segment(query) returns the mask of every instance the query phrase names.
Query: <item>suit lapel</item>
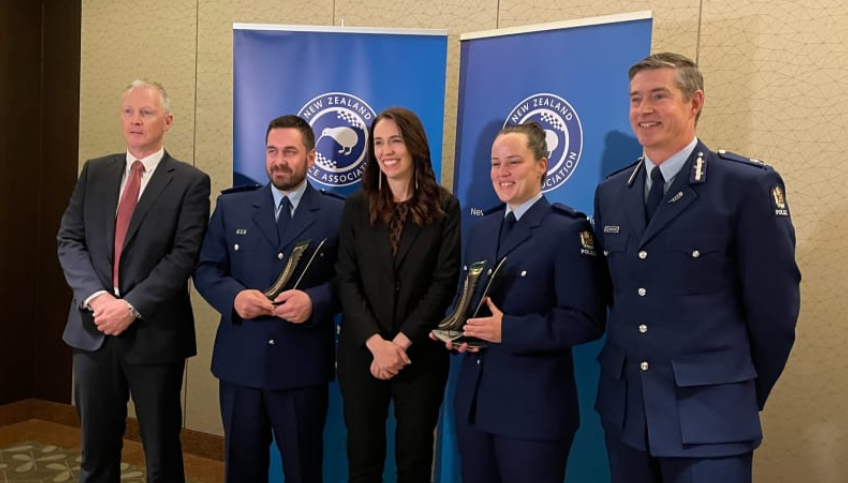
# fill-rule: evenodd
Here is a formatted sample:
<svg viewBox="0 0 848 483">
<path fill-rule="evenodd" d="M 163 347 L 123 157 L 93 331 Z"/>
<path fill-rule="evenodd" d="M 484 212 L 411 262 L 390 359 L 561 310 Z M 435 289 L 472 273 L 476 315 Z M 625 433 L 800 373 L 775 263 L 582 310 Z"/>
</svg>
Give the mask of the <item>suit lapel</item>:
<svg viewBox="0 0 848 483">
<path fill-rule="evenodd" d="M 637 239 L 641 238 L 646 229 L 645 199 L 644 188 L 646 173 L 644 166 L 644 160 L 641 160 L 631 177 L 632 183 L 629 179 L 624 193 L 622 202 L 626 218 L 630 226 L 633 233 Z"/>
<path fill-rule="evenodd" d="M 278 247 L 280 244 L 278 237 L 275 215 L 275 209 L 273 196 L 271 192 L 271 184 L 269 183 L 263 189 L 256 191 L 256 195 L 253 204 L 254 211 L 252 216 L 252 220 L 254 224 L 268 241 L 271 246 Z"/>
<path fill-rule="evenodd" d="M 663 199 L 652 218 L 640 240 L 640 247 L 642 247 L 662 230 L 666 226 L 679 215 L 697 199 L 697 194 L 690 184 L 690 175 L 692 163 L 699 149 L 696 147 L 692 154 L 677 174 L 674 181 L 664 195 Z"/>
<path fill-rule="evenodd" d="M 480 232 L 484 234 L 481 241 L 478 245 L 480 248 L 478 260 L 465 260 L 469 266 L 473 263 L 484 259 L 490 268 L 497 264 L 498 248 L 498 237 L 491 235 L 494 233 L 499 233 L 503 222 L 504 214 L 503 208 L 493 216 L 488 216 L 480 220 Z"/>
<path fill-rule="evenodd" d="M 111 162 L 105 168 L 105 178 L 107 182 L 102 193 L 103 197 L 102 206 L 105 208 L 103 214 L 107 237 L 107 246 L 114 247 L 115 228 L 116 216 L 119 199 L 121 194 L 120 187 L 122 179 L 126 166 L 126 156 L 116 155 Z M 114 253 L 110 253 L 108 258 L 112 264 L 113 262 Z"/>
<path fill-rule="evenodd" d="M 499 232 L 505 213 L 503 209 L 492 216 L 488 216 L 480 220 L 480 232 L 484 234 L 479 244 L 475 242 L 475 248 L 480 247 L 479 252 L 475 253 L 477 259 L 470 259 L 465 261 L 466 267 L 470 267 L 472 264 L 482 260 L 486 261 L 485 269 L 473 294 L 471 308 L 468 313 L 473 313 L 479 304 L 484 288 L 488 282 L 490 270 L 494 270 L 498 262 L 497 253 L 498 237 L 491 235 Z"/>
<path fill-rule="evenodd" d="M 531 237 L 533 230 L 540 225 L 545 213 L 550 206 L 549 202 L 543 197 L 534 204 L 516 223 L 504 241 L 504 246 L 499 248 L 499 253 L 500 257 L 507 256 L 518 246 L 526 240 Z"/>
<path fill-rule="evenodd" d="M 407 218 L 399 243 L 397 255 L 394 258 L 394 265 L 395 269 L 399 268 L 418 236 L 422 228 L 413 221 L 410 213 Z M 435 223 L 429 227 L 433 227 Z"/>
<path fill-rule="evenodd" d="M 138 230 L 140 225 L 159 197 L 166 188 L 173 180 L 175 165 L 173 160 L 166 152 L 163 157 L 141 195 L 134 211 L 128 228 L 124 246 L 125 247 L 131 242 Z"/>
<path fill-rule="evenodd" d="M 321 195 L 313 188 L 307 182 L 307 186 L 300 201 L 292 219 L 282 236 L 279 247 L 281 248 L 285 247 L 296 241 L 301 241 L 299 238 L 310 226 L 316 222 L 316 213 L 320 208 L 317 197 Z M 312 240 L 316 245 L 321 240 Z"/>
</svg>

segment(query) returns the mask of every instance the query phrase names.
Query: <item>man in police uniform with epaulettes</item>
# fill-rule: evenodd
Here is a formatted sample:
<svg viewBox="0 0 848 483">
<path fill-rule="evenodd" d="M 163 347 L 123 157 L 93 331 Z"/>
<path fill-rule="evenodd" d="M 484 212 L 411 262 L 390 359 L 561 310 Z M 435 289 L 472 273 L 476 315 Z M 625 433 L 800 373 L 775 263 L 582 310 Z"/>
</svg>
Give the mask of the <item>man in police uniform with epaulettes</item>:
<svg viewBox="0 0 848 483">
<path fill-rule="evenodd" d="M 333 283 L 339 228 L 344 202 L 340 196 L 315 190 L 306 178 L 315 158 L 315 134 L 306 120 L 289 114 L 270 121 L 266 133 L 266 172 L 270 183 L 255 189 L 248 187 L 228 190 L 218 198 L 193 276 L 197 291 L 221 314 L 212 357 L 212 372 L 220 380 L 219 393 L 225 441 L 225 481 L 232 483 L 267 483 L 269 479 L 269 449 L 274 435 L 287 483 L 322 482 L 323 433 L 328 407 L 328 385 L 335 375 L 334 317 L 340 309 Z M 275 285 L 299 245 L 311 241 L 285 288 L 271 301 L 263 291 Z"/>
<path fill-rule="evenodd" d="M 759 414 L 784 367 L 793 344 L 800 301 L 800 274 L 794 258 L 795 237 L 781 177 L 770 166 L 723 151 L 711 152 L 695 135 L 696 122 L 704 103 L 703 78 L 694 62 L 677 54 L 662 53 L 645 58 L 630 68 L 630 122 L 645 154 L 634 165 L 612 174 L 598 186 L 595 199 L 595 233 L 607 262 L 611 283 L 607 341 L 599 357 L 601 372 L 596 406 L 605 430 L 613 483 L 750 483 L 753 451 L 763 440 Z"/>
</svg>

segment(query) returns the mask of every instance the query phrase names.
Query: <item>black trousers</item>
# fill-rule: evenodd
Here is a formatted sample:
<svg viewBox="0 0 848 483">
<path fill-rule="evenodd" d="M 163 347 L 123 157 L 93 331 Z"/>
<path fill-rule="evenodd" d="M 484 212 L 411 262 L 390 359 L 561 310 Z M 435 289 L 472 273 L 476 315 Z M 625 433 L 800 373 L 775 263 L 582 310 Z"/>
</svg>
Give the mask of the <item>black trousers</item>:
<svg viewBox="0 0 848 483">
<path fill-rule="evenodd" d="M 73 354 L 74 398 L 81 425 L 82 459 L 79 482 L 84 483 L 119 483 L 122 446 L 127 414 L 127 404 L 131 394 L 136 410 L 145 456 L 148 483 L 185 483 L 180 434 L 182 423 L 182 410 L 180 398 L 185 364 L 184 360 L 172 363 L 147 365 L 126 363 L 118 352 L 112 338 L 108 337 L 99 351 L 90 352 L 74 349 Z"/>
<path fill-rule="evenodd" d="M 338 375 L 343 404 L 344 419 L 347 430 L 347 452 L 350 483 L 381 483 L 386 453 L 386 423 L 390 403 L 394 403 L 396 425 L 395 440 L 395 454 L 398 483 L 429 483 L 431 478 L 434 444 L 434 435 L 448 375 L 449 355 L 441 346 L 441 353 L 410 356 L 413 362 L 392 379 L 385 381 L 374 378 L 370 373 L 371 355 L 367 349 L 340 345 L 338 351 Z"/>
</svg>

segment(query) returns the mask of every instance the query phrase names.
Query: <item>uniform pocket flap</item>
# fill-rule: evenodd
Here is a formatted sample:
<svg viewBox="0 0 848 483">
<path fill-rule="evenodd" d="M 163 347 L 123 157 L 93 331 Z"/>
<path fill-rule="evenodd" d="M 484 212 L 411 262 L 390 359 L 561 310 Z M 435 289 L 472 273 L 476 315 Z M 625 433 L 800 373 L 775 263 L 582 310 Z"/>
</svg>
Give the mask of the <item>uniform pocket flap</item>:
<svg viewBox="0 0 848 483">
<path fill-rule="evenodd" d="M 749 354 L 743 351 L 721 351 L 682 356 L 672 361 L 673 370 L 676 383 L 678 387 L 688 387 L 735 383 L 750 380 L 758 376 Z"/>
<path fill-rule="evenodd" d="M 607 342 L 597 357 L 597 359 L 601 366 L 601 370 L 610 376 L 616 379 L 621 379 L 625 362 L 625 355 L 615 347 L 608 343 Z"/>
</svg>

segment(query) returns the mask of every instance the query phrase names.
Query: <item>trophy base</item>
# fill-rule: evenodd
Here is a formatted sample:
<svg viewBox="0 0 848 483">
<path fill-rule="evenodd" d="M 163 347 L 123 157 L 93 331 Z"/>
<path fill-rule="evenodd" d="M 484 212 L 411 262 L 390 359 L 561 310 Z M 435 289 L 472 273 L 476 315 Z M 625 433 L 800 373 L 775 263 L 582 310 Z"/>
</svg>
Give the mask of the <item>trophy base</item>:
<svg viewBox="0 0 848 483">
<path fill-rule="evenodd" d="M 487 342 L 477 338 L 464 336 L 462 331 L 448 330 L 441 330 L 437 329 L 431 331 L 434 337 L 443 342 L 450 342 L 458 346 L 459 344 L 467 343 L 469 347 L 476 348 L 482 348 L 487 347 L 488 343 Z"/>
</svg>

